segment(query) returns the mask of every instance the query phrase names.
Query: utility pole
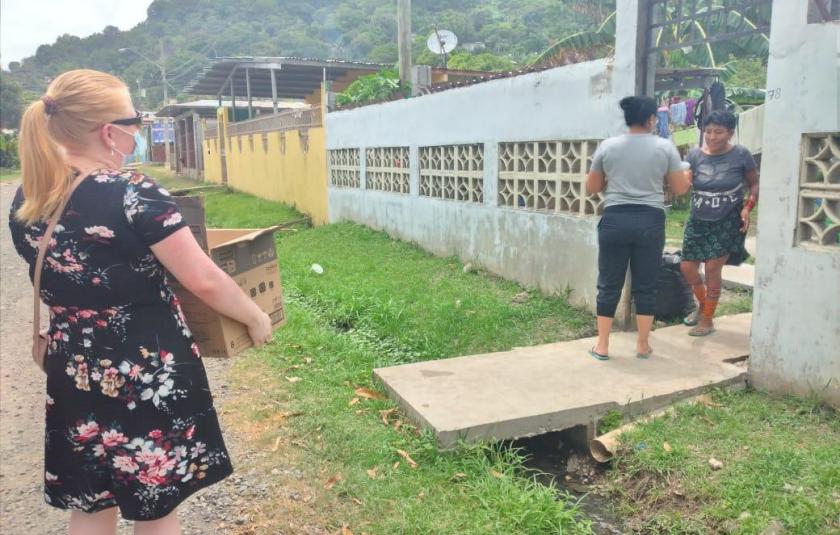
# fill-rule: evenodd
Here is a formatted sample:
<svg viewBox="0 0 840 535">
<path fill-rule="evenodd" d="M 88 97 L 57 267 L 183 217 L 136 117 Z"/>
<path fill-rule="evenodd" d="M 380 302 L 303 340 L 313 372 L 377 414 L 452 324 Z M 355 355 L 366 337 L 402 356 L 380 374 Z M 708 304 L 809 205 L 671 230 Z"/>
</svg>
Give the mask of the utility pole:
<svg viewBox="0 0 840 535">
<path fill-rule="evenodd" d="M 164 43 L 162 39 L 160 42 L 160 61 L 159 65 L 161 72 L 163 87 L 163 93 L 164 107 L 168 106 L 168 84 L 166 72 L 166 61 Z M 164 126 L 165 156 L 165 165 L 167 169 L 171 169 L 170 154 L 170 142 L 169 137 L 170 127 L 170 118 L 167 117 Z"/>
<path fill-rule="evenodd" d="M 401 83 L 410 83 L 412 61 L 411 54 L 411 0 L 397 0 L 398 4 L 397 20 L 398 38 L 399 66 L 399 75 Z"/>
</svg>

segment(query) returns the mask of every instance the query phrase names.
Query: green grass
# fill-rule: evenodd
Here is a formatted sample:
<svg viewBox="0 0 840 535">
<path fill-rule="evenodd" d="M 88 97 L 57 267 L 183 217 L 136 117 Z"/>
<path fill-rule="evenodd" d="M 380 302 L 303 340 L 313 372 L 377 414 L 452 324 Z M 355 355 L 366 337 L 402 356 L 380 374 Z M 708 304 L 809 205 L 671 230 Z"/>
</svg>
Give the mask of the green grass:
<svg viewBox="0 0 840 535">
<path fill-rule="evenodd" d="M 684 209 L 671 208 L 666 211 L 666 240 L 677 240 L 682 241 L 684 234 L 684 228 L 690 214 L 690 210 L 686 208 Z"/>
<path fill-rule="evenodd" d="M 464 273 L 462 264 L 454 258 L 436 258 L 413 246 L 358 225 L 339 224 L 277 235 L 289 323 L 277 333 L 275 343 L 253 355 L 269 365 L 277 377 L 300 377 L 272 394 L 285 410 L 303 413 L 289 422 L 295 436 L 308 437 L 301 453 L 310 479 L 319 487 L 332 473 L 341 473 L 344 480 L 335 487 L 335 502 L 323 513 L 335 527 L 347 522 L 371 534 L 412 533 L 496 533 L 501 534 L 590 533 L 589 522 L 578 513 L 575 500 L 553 488 L 537 483 L 514 451 L 478 446 L 462 447 L 452 452 L 439 452 L 434 439 L 407 424 L 398 429 L 384 426 L 377 411 L 393 407 L 390 402 L 364 400 L 350 407 L 356 386 L 370 386 L 373 367 L 474 353 L 508 349 L 517 346 L 575 338 L 592 332 L 592 315 L 569 305 L 564 298 L 543 296 L 532 290 L 521 305 L 512 299 L 524 290 L 518 285 L 480 272 Z M 263 226 L 264 213 L 291 213 L 287 207 L 238 194 L 206 193 L 208 223 L 234 227 Z M 395 451 L 406 450 L 420 466 L 413 470 Z M 345 507 L 350 496 L 362 501 L 363 507 Z M 323 265 L 324 275 L 315 275 L 310 269 L 315 262 Z M 366 472 L 375 467 L 379 475 L 374 481 Z M 252 418 L 271 417 L 257 411 Z"/>
<path fill-rule="evenodd" d="M 210 191 L 202 193 L 205 200 L 207 226 L 213 228 L 263 228 L 300 219 L 304 216 L 292 208 L 282 204 L 264 200 L 242 193 L 227 191 Z"/>
<path fill-rule="evenodd" d="M 20 169 L 15 169 L 0 167 L 0 182 L 4 182 L 13 181 L 19 179 L 20 175 Z"/>
<path fill-rule="evenodd" d="M 333 474 L 340 473 L 344 480 L 331 490 L 334 501 L 321 511 L 325 521 L 332 526 L 351 525 L 354 531 L 375 534 L 414 533 L 505 534 L 590 533 L 589 523 L 580 517 L 573 499 L 535 481 L 523 471 L 522 460 L 515 452 L 480 446 L 462 447 L 450 452 L 439 451 L 433 438 L 405 424 L 399 430 L 383 425 L 378 411 L 394 407 L 389 401 L 363 400 L 350 407 L 356 386 L 371 386 L 371 370 L 384 355 L 409 354 L 415 349 L 399 347 L 393 340 L 375 339 L 365 333 L 341 330 L 330 325 L 329 317 L 296 291 L 295 276 L 288 276 L 288 324 L 278 332 L 273 346 L 258 353 L 278 376 L 298 376 L 302 380 L 276 392 L 278 407 L 303 414 L 287 423 L 301 448 L 301 465 L 314 486 L 319 486 Z M 419 466 L 413 470 L 396 451 L 405 450 Z M 371 479 L 366 471 L 376 469 L 376 479 Z M 348 505 L 351 499 L 360 500 L 361 506 Z"/>
<path fill-rule="evenodd" d="M 531 290 L 525 303 L 513 302 L 523 288 L 480 271 L 465 273 L 458 259 L 434 257 L 415 247 L 358 225 L 346 223 L 278 233 L 278 244 L 289 323 L 277 332 L 274 344 L 242 356 L 238 367 L 263 366 L 275 382 L 263 393 L 272 403 L 266 407 L 250 406 L 243 420 L 271 423 L 278 409 L 301 414 L 274 427 L 266 447 L 279 435 L 287 438 L 307 482 L 325 496 L 318 518 L 334 530 L 345 524 L 370 534 L 412 533 L 505 534 L 590 533 L 592 528 L 571 497 L 535 481 L 516 452 L 496 447 L 462 445 L 450 452 L 439 451 L 433 438 L 406 423 L 396 429 L 397 412 L 384 426 L 379 411 L 395 408 L 390 401 L 357 399 L 357 387 L 374 388 L 370 374 L 374 367 L 506 349 L 517 346 L 575 338 L 592 333 L 592 315 L 570 306 L 563 297 L 547 297 Z M 622 511 L 637 522 L 641 533 L 714 533 L 747 510 L 751 516 L 737 523 L 737 533 L 759 533 L 772 518 L 785 523 L 789 533 L 831 533 L 839 514 L 836 490 L 840 485 L 840 430 L 835 416 L 815 410 L 812 405 L 746 392 L 715 395 L 720 407 L 697 405 L 679 408 L 675 416 L 653 421 L 628 437 L 629 448 L 617 460 L 613 487 L 622 493 Z M 292 209 L 241 194 L 207 192 L 207 219 L 214 226 L 249 227 L 298 216 Z M 720 306 L 739 311 L 750 301 L 750 293 L 733 293 L 734 299 Z M 711 472 L 706 460 L 712 455 L 725 463 L 723 471 Z M 323 482 L 339 472 L 343 479 L 330 490 L 322 490 Z M 414 470 L 396 450 L 406 451 L 418 465 Z M 310 271 L 315 262 L 324 267 L 322 276 Z M 661 445 L 666 440 L 674 447 L 666 456 Z"/>
<path fill-rule="evenodd" d="M 352 329 L 372 338 L 386 340 L 405 353 L 380 356 L 378 363 L 382 365 L 508 349 L 514 347 L 576 338 L 592 333 L 593 322 L 591 314 L 570 306 L 565 299 L 545 296 L 530 290 L 526 303 L 516 304 L 513 298 L 524 290 L 518 285 L 483 273 L 464 273 L 462 264 L 454 258 L 436 258 L 418 248 L 358 225 L 346 223 L 326 226 L 282 238 L 279 247 L 283 273 L 289 288 L 296 290 L 312 308 L 322 312 L 330 324 L 344 330 Z M 324 268 L 324 275 L 316 275 L 309 270 L 316 262 Z"/>
<path fill-rule="evenodd" d="M 262 228 L 303 218 L 304 216 L 292 208 L 280 203 L 268 201 L 246 194 L 223 189 L 198 192 L 205 198 L 206 218 L 207 226 L 211 228 Z M 139 170 L 145 174 L 154 177 L 161 185 L 171 190 L 202 186 L 206 184 L 185 178 L 165 169 L 161 166 L 140 166 Z"/>
<path fill-rule="evenodd" d="M 804 400 L 776 397 L 752 391 L 732 392 L 714 392 L 714 402 L 679 406 L 675 413 L 642 425 L 622 438 L 625 448 L 617 460 L 613 474 L 615 487 L 623 493 L 623 513 L 635 516 L 638 532 L 654 534 L 724 533 L 759 534 L 774 520 L 783 523 L 787 534 L 807 535 L 840 533 L 840 422 L 836 413 Z M 724 463 L 721 470 L 713 471 L 707 461 L 712 457 Z M 672 447 L 670 453 L 665 450 L 665 441 Z"/>
<path fill-rule="evenodd" d="M 143 173 L 154 178 L 162 185 L 166 188 L 172 190 L 200 186 L 205 185 L 201 182 L 187 178 L 167 169 L 162 165 L 147 164 L 138 166 L 138 170 Z"/>
<path fill-rule="evenodd" d="M 753 298 L 753 293 L 751 290 L 729 289 L 723 289 L 721 297 L 716 313 L 717 316 L 731 315 L 752 312 Z"/>
</svg>

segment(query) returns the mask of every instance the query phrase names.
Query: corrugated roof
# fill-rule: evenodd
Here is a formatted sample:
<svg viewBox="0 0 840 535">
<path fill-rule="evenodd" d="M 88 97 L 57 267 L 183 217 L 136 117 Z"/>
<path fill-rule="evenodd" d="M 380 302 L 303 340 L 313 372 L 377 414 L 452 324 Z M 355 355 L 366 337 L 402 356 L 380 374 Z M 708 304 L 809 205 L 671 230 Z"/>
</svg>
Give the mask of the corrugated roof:
<svg viewBox="0 0 840 535">
<path fill-rule="evenodd" d="M 203 116 L 215 116 L 216 110 L 219 106 L 218 99 L 203 99 L 194 101 L 172 104 L 166 106 L 155 112 L 155 116 L 160 117 L 175 117 L 191 110 L 197 112 Z M 299 101 L 278 101 L 278 108 L 283 109 L 298 109 L 310 107 L 309 104 Z M 271 100 L 259 99 L 252 99 L 252 106 L 254 109 L 269 110 L 273 110 L 273 104 Z M 243 99 L 242 101 L 237 101 L 237 108 L 243 108 L 247 107 L 247 101 Z M 232 101 L 228 100 L 222 100 L 222 107 L 232 107 Z"/>
<path fill-rule="evenodd" d="M 335 80 L 343 77 L 350 71 L 376 72 L 391 65 L 331 59 L 320 59 L 293 57 L 248 57 L 227 57 L 215 59 L 200 72 L 184 89 L 185 93 L 195 95 L 230 95 L 232 83 L 235 96 L 240 97 L 247 95 L 248 81 L 250 77 L 251 96 L 261 98 L 272 98 L 271 70 L 274 69 L 276 90 L 278 98 L 291 98 L 302 99 L 318 89 L 323 80 Z"/>
</svg>

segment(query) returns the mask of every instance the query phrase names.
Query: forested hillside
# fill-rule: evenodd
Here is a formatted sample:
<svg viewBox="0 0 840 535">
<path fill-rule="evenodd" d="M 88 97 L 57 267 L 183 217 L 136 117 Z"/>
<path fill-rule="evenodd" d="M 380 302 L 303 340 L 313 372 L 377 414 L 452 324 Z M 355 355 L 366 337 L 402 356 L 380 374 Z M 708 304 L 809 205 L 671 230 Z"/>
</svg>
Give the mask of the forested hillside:
<svg viewBox="0 0 840 535">
<path fill-rule="evenodd" d="M 132 29 L 124 32 L 112 26 L 86 38 L 64 35 L 54 43 L 40 46 L 35 55 L 10 65 L 10 71 L 3 71 L 4 85 L 19 84 L 27 98 L 41 93 L 50 79 L 66 69 L 88 67 L 115 73 L 127 81 L 142 107 L 153 109 L 163 102 L 159 69 L 131 52 L 119 52 L 120 48 L 130 48 L 156 61 L 160 60 L 163 41 L 172 95 L 189 82 L 207 61 L 215 56 L 276 55 L 352 59 L 391 63 L 397 60 L 396 31 L 396 0 L 155 0 L 148 9 L 147 19 Z M 411 5 L 416 63 L 434 64 L 440 59 L 425 50 L 425 40 L 435 27 L 455 31 L 463 45 L 453 59 L 453 66 L 488 70 L 511 68 L 525 63 L 558 39 L 572 33 L 597 26 L 614 8 L 614 0 L 414 0 Z M 140 99 L 141 88 L 146 96 Z"/>
</svg>

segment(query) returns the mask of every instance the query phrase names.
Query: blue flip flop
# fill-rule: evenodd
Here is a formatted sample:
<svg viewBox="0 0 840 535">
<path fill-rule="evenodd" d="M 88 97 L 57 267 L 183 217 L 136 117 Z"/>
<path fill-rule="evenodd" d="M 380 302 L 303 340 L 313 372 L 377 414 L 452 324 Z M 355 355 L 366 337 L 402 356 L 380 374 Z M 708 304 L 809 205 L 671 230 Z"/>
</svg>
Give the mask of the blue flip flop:
<svg viewBox="0 0 840 535">
<path fill-rule="evenodd" d="M 636 357 L 639 359 L 647 360 L 648 359 L 652 356 L 653 351 L 652 350 L 650 351 L 645 353 L 637 352 Z"/>
<path fill-rule="evenodd" d="M 599 353 L 595 352 L 594 347 L 589 350 L 589 355 L 596 359 L 597 360 L 601 361 L 605 361 L 609 360 L 609 356 L 607 355 L 603 355 Z"/>
</svg>

